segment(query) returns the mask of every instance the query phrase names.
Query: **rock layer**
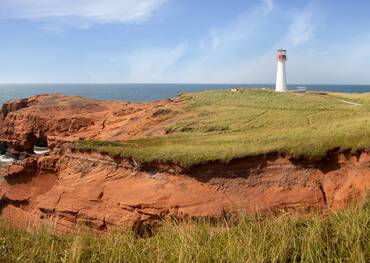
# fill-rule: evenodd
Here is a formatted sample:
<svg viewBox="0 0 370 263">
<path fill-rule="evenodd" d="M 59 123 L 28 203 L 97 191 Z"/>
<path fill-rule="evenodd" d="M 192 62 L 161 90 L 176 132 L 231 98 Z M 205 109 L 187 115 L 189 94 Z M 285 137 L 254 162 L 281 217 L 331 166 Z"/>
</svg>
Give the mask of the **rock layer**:
<svg viewBox="0 0 370 263">
<path fill-rule="evenodd" d="M 11 220 L 21 220 L 20 224 L 37 223 L 43 220 L 54 223 L 58 231 L 69 231 L 80 223 L 98 231 L 104 231 L 119 227 L 131 227 L 138 224 L 151 223 L 166 217 L 186 218 L 209 217 L 215 218 L 242 212 L 250 214 L 261 213 L 274 213 L 280 210 L 301 212 L 315 210 L 323 212 L 347 207 L 353 200 L 363 200 L 370 185 L 370 155 L 366 153 L 353 154 L 335 153 L 330 159 L 331 167 L 314 163 L 310 164 L 274 155 L 235 160 L 228 164 L 215 163 L 183 169 L 171 164 L 157 164 L 147 165 L 145 169 L 126 159 L 116 159 L 97 153 L 74 152 L 66 149 L 58 153 L 53 153 L 48 156 L 29 158 L 19 163 L 4 167 L 5 181 L 0 191 L 2 216 Z"/>
</svg>

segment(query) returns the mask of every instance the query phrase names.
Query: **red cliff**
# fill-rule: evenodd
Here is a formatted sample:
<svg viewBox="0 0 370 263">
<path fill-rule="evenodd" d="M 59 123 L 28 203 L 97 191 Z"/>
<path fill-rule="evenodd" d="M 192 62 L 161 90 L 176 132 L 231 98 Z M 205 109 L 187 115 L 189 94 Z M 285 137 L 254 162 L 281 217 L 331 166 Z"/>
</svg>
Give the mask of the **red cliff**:
<svg viewBox="0 0 370 263">
<path fill-rule="evenodd" d="M 104 140 L 118 140 L 164 134 L 164 125 L 171 120 L 173 112 L 181 109 L 177 101 L 161 101 L 149 103 L 106 102 L 59 95 L 46 95 L 4 105 L 0 131 L 0 140 L 16 150 L 31 152 L 34 145 L 41 141 L 47 141 L 54 149 L 44 156 L 29 155 L 25 160 L 1 167 L 5 180 L 0 187 L 0 211 L 2 217 L 18 224 L 37 224 L 42 221 L 54 224 L 57 230 L 64 232 L 82 224 L 98 231 L 104 231 L 120 227 L 130 227 L 149 224 L 166 217 L 187 218 L 210 217 L 215 218 L 244 212 L 249 214 L 262 213 L 275 213 L 282 210 L 294 212 L 319 211 L 324 213 L 349 206 L 354 200 L 363 200 L 370 185 L 370 154 L 364 151 L 355 154 L 338 150 L 331 152 L 323 159 L 318 161 L 300 160 L 274 154 L 236 159 L 227 164 L 220 162 L 201 164 L 185 168 L 173 163 L 151 163 L 141 166 L 131 159 L 115 158 L 96 152 L 87 152 L 71 149 L 66 142 L 84 138 Z"/>
</svg>

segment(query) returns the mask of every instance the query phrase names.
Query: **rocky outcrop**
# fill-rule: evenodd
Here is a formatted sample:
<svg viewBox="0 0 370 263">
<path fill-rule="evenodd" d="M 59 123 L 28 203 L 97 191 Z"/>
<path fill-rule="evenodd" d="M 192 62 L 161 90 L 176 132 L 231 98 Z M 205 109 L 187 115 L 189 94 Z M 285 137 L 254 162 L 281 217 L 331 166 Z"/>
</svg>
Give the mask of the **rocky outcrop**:
<svg viewBox="0 0 370 263">
<path fill-rule="evenodd" d="M 8 102 L 3 105 L 0 112 L 3 116 L 3 118 L 6 118 L 9 113 L 25 108 L 26 108 L 33 104 L 37 103 L 38 99 L 41 96 L 34 96 L 36 97 L 27 98 Z"/>
<path fill-rule="evenodd" d="M 370 185 L 370 155 L 366 152 L 355 154 L 333 152 L 324 166 L 321 162 L 312 163 L 302 160 L 296 160 L 274 155 L 240 159 L 227 164 L 217 162 L 183 169 L 177 165 L 156 163 L 141 166 L 130 160 L 113 158 L 97 153 L 87 153 L 66 149 L 61 152 L 42 157 L 34 157 L 16 164 L 4 167 L 5 181 L 0 192 L 2 216 L 13 220 L 20 220 L 22 224 L 37 223 L 41 221 L 52 222 L 58 231 L 66 232 L 81 224 L 98 231 L 105 231 L 120 227 L 131 227 L 154 223 L 158 220 L 168 217 L 185 218 L 210 217 L 216 218 L 241 213 L 275 213 L 281 211 L 301 212 L 314 210 L 324 212 L 335 210 L 346 207 L 356 200 L 363 200 Z"/>
<path fill-rule="evenodd" d="M 146 103 L 131 103 L 119 101 L 104 101 L 89 99 L 78 97 L 70 97 L 57 94 L 51 95 L 41 95 L 4 104 L 1 111 L 2 118 L 0 118 L 0 142 L 8 145 L 10 149 L 20 152 L 32 152 L 35 145 L 42 146 L 48 145 L 51 147 L 62 141 L 72 141 L 81 139 L 114 140 L 125 140 L 131 138 L 160 135 L 166 133 L 162 124 L 169 120 L 178 107 L 176 101 L 161 101 Z"/>
</svg>

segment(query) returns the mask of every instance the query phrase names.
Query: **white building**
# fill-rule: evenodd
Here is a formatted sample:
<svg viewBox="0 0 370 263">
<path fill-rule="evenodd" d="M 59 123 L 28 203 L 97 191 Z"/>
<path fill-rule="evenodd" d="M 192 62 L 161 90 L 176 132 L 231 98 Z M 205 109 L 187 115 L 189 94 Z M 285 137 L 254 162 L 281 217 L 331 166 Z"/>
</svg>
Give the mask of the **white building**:
<svg viewBox="0 0 370 263">
<path fill-rule="evenodd" d="M 279 49 L 278 52 L 277 60 L 278 60 L 277 74 L 276 83 L 276 92 L 287 92 L 288 90 L 287 86 L 286 71 L 286 67 L 285 65 L 287 58 L 286 52 L 288 52 L 284 49 Z"/>
</svg>

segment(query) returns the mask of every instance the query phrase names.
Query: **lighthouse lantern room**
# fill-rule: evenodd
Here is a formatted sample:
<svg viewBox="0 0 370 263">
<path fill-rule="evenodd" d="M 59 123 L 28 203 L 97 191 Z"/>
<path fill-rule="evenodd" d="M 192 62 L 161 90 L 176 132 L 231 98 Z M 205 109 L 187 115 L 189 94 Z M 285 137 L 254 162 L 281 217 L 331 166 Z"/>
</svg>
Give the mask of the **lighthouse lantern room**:
<svg viewBox="0 0 370 263">
<path fill-rule="evenodd" d="M 287 59 L 286 50 L 281 48 L 281 49 L 278 50 L 278 54 L 277 58 L 278 62 L 277 72 L 276 85 L 276 91 L 279 92 L 285 92 L 289 89 L 287 87 L 286 72 L 286 68 L 285 63 Z"/>
</svg>

